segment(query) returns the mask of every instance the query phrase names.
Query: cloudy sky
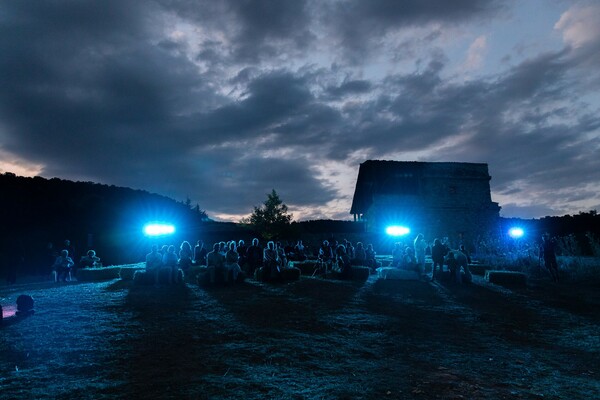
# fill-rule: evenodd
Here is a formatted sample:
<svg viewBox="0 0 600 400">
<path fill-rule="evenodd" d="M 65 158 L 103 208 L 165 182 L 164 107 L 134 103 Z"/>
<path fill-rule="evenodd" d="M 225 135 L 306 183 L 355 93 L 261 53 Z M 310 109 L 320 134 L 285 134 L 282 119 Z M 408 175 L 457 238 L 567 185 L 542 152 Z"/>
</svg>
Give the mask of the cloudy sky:
<svg viewBox="0 0 600 400">
<path fill-rule="evenodd" d="M 489 165 L 493 201 L 500 203 L 502 216 L 530 218 L 600 209 L 600 2 L 555 0 L 500 1 L 490 0 L 296 0 L 0 1 L 0 172 L 98 182 L 142 189 L 199 204 L 212 218 L 237 221 L 266 199 L 266 194 L 275 188 L 298 220 L 324 218 L 347 219 L 360 163 L 369 159 L 432 161 L 484 162 Z"/>
</svg>

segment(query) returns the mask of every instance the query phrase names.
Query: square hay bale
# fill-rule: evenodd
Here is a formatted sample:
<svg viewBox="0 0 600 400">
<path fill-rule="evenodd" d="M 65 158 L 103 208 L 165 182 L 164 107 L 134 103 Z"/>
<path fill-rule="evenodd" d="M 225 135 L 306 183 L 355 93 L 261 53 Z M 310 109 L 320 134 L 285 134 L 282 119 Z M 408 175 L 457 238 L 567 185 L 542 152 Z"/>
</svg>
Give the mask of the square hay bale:
<svg viewBox="0 0 600 400">
<path fill-rule="evenodd" d="M 368 267 L 364 266 L 352 266 L 351 268 L 350 275 L 350 279 L 354 281 L 364 282 L 367 281 L 370 275 L 370 270 Z"/>
<path fill-rule="evenodd" d="M 480 264 L 469 264 L 468 266 L 471 273 L 477 275 L 481 276 L 485 276 L 487 271 L 491 269 L 492 268 L 488 265 Z"/>
<path fill-rule="evenodd" d="M 299 268 L 293 267 L 290 267 L 282 269 L 282 279 L 285 281 L 295 281 L 299 280 L 301 275 L 301 271 Z"/>
<path fill-rule="evenodd" d="M 306 275 L 311 276 L 317 268 L 317 261 L 315 260 L 304 260 L 306 261 L 298 262 L 293 262 L 292 266 L 296 268 L 300 269 L 302 275 Z"/>
<path fill-rule="evenodd" d="M 207 268 L 206 266 L 196 265 L 192 265 L 189 269 L 187 273 L 185 275 L 185 282 L 188 283 L 197 283 L 200 275 L 202 274 L 206 274 L 207 272 Z"/>
<path fill-rule="evenodd" d="M 119 275 L 121 268 L 120 266 L 109 266 L 111 267 L 95 268 L 85 268 L 77 270 L 77 280 L 83 282 L 95 282 L 100 281 L 111 280 L 119 278 Z"/>
<path fill-rule="evenodd" d="M 382 267 L 377 269 L 377 274 L 379 279 L 390 280 L 419 280 L 419 274 L 415 271 L 402 270 L 397 268 L 389 267 Z"/>
<path fill-rule="evenodd" d="M 133 277 L 133 282 L 135 285 L 144 286 L 152 286 L 155 282 L 155 275 L 156 277 L 155 271 L 140 270 L 136 270 Z"/>
<path fill-rule="evenodd" d="M 496 284 L 503 286 L 526 286 L 527 280 L 527 275 L 521 272 L 507 271 L 490 270 L 485 273 L 485 278 L 488 282 Z"/>
<path fill-rule="evenodd" d="M 119 277 L 123 280 L 124 280 L 128 281 L 133 280 L 135 272 L 141 270 L 145 270 L 145 267 L 137 265 L 133 266 L 122 266 L 119 273 Z"/>
</svg>

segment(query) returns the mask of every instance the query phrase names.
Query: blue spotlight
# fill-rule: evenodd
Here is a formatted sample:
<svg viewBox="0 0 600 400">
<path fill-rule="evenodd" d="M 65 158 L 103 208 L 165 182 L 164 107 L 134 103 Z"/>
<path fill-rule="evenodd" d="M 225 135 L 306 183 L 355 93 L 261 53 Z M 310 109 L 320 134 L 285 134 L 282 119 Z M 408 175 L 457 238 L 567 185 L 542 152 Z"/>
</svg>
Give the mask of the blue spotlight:
<svg viewBox="0 0 600 400">
<path fill-rule="evenodd" d="M 170 235 L 174 233 L 175 229 L 174 225 L 170 224 L 162 223 L 150 223 L 145 225 L 143 230 L 145 235 L 150 236 L 159 236 Z"/>
<path fill-rule="evenodd" d="M 385 231 L 388 235 L 393 236 L 402 236 L 406 235 L 410 233 L 410 229 L 406 227 L 402 226 L 388 226 Z"/>
<path fill-rule="evenodd" d="M 522 228 L 516 227 L 512 227 L 514 228 L 510 228 L 508 232 L 509 236 L 515 239 L 521 238 L 524 234 L 524 230 Z"/>
</svg>

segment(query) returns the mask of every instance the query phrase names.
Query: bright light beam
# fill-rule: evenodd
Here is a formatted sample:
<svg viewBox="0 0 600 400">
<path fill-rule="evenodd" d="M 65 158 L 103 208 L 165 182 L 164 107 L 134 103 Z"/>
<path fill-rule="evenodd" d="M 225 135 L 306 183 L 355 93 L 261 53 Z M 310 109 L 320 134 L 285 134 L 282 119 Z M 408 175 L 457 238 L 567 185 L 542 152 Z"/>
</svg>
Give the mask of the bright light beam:
<svg viewBox="0 0 600 400">
<path fill-rule="evenodd" d="M 170 224 L 156 223 L 150 223 L 145 225 L 143 230 L 145 235 L 150 236 L 160 236 L 173 234 L 175 231 L 175 226 Z"/>
<path fill-rule="evenodd" d="M 512 227 L 514 228 L 510 228 L 508 232 L 509 236 L 513 238 L 513 239 L 517 239 L 523 236 L 524 235 L 524 231 L 522 228 L 516 227 Z"/>
<path fill-rule="evenodd" d="M 406 227 L 402 226 L 388 226 L 385 231 L 388 235 L 393 236 L 402 236 L 406 235 L 410 233 L 410 229 Z"/>
</svg>

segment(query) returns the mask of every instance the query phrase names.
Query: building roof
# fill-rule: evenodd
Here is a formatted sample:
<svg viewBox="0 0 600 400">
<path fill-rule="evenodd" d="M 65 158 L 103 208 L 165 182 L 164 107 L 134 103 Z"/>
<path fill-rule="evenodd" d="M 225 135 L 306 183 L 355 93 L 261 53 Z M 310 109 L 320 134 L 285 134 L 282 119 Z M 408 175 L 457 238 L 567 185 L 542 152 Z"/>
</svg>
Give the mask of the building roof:
<svg viewBox="0 0 600 400">
<path fill-rule="evenodd" d="M 424 178 L 484 179 L 489 180 L 488 166 L 484 163 L 438 162 L 397 161 L 369 160 L 360 164 L 359 172 L 350 214 L 361 214 L 366 213 L 373 201 L 373 196 L 381 194 L 394 195 L 418 194 L 420 180 Z"/>
</svg>

